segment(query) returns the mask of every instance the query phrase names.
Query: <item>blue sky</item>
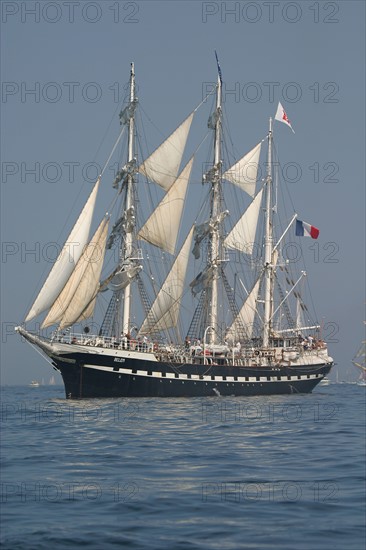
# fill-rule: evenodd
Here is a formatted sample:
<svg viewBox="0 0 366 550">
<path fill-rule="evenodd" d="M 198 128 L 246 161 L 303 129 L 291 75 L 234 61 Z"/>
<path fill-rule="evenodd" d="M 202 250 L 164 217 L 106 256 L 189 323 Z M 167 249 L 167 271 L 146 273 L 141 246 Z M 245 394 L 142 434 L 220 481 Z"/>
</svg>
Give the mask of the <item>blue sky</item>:
<svg viewBox="0 0 366 550">
<path fill-rule="evenodd" d="M 1 211 L 2 261 L 1 296 L 2 343 L 1 384 L 27 383 L 32 379 L 48 378 L 51 374 L 48 365 L 12 332 L 11 327 L 21 322 L 49 266 L 42 258 L 42 245 L 53 241 L 71 224 L 70 205 L 75 203 L 74 215 L 81 207 L 90 185 L 85 179 L 87 163 L 104 161 L 113 140 L 101 141 L 110 123 L 118 127 L 116 94 L 123 95 L 123 87 L 128 80 L 130 61 L 135 61 L 139 97 L 144 108 L 163 135 L 167 135 L 200 101 L 206 85 L 216 79 L 214 49 L 218 51 L 224 82 L 224 100 L 232 137 L 238 149 L 244 152 L 265 135 L 268 117 L 274 115 L 278 100 L 284 104 L 296 132 L 295 136 L 283 125 L 276 130 L 282 161 L 300 166 L 302 175 L 291 187 L 294 204 L 306 215 L 305 219 L 321 229 L 318 254 L 306 240 L 303 247 L 319 320 L 334 323 L 338 330 L 330 349 L 340 368 L 341 376 L 357 377 L 349 363 L 363 336 L 365 293 L 365 110 L 365 5 L 362 1 L 312 2 L 157 2 L 153 1 L 123 2 L 112 1 L 80 2 L 2 2 L 1 74 L 2 82 L 1 113 L 1 148 L 2 152 Z M 160 138 L 156 133 L 150 145 L 156 147 Z M 74 169 L 74 182 L 70 181 L 71 165 Z"/>
</svg>

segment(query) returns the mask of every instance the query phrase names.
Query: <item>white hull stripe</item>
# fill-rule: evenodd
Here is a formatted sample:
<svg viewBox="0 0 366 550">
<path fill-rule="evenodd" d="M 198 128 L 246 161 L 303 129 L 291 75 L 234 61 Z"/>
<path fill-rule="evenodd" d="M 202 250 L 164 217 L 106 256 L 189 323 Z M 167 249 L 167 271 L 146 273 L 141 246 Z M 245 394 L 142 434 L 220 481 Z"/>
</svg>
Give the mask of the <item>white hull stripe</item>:
<svg viewBox="0 0 366 550">
<path fill-rule="evenodd" d="M 151 371 L 151 373 L 145 370 L 137 370 L 133 372 L 132 369 L 128 369 L 116 366 L 112 367 L 108 367 L 84 364 L 83 367 L 108 372 L 112 374 L 124 374 L 132 376 L 160 378 L 185 380 L 225 382 L 261 382 L 278 382 L 304 380 L 323 378 L 323 374 L 298 375 L 290 376 L 283 376 L 279 377 L 275 376 L 252 377 L 216 376 L 192 374 L 190 376 L 186 374 L 165 373 L 164 377 L 160 371 Z"/>
</svg>

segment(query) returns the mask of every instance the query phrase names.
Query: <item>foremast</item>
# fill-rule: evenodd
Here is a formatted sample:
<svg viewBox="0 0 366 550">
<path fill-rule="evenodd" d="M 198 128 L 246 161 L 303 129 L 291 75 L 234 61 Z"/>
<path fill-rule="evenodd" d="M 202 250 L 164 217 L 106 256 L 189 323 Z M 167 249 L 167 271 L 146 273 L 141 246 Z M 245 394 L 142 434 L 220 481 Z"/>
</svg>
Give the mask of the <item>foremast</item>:
<svg viewBox="0 0 366 550">
<path fill-rule="evenodd" d="M 129 90 L 129 102 L 119 115 L 121 125 L 127 125 L 128 131 L 127 156 L 127 162 L 117 174 L 113 185 L 117 190 L 121 181 L 120 193 L 124 192 L 120 218 L 116 223 L 111 236 L 111 244 L 118 236 L 119 240 L 119 263 L 111 277 L 111 287 L 113 294 L 102 324 L 101 333 L 106 336 L 118 336 L 123 333 L 129 333 L 131 329 L 131 295 L 132 291 L 131 284 L 133 279 L 141 268 L 139 262 L 141 255 L 136 245 L 135 212 L 136 193 L 135 188 L 136 183 L 137 163 L 135 156 L 135 112 L 138 100 L 135 94 L 135 78 L 134 63 L 131 63 Z"/>
</svg>

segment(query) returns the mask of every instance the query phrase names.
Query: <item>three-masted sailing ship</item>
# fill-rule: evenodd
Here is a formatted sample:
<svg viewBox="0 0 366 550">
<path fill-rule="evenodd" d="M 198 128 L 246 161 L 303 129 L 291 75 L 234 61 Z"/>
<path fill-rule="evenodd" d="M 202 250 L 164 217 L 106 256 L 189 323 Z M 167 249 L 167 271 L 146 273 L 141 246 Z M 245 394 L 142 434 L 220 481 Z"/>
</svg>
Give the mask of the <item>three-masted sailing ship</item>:
<svg viewBox="0 0 366 550">
<path fill-rule="evenodd" d="M 285 256 L 285 243 L 291 233 L 316 237 L 317 229 L 298 220 L 296 213 L 286 218 L 282 227 L 278 213 L 279 187 L 274 166 L 273 119 L 269 118 L 269 128 L 259 143 L 242 157 L 224 159 L 226 152 L 223 117 L 221 70 L 211 93 L 213 104 L 206 131 L 211 137 L 212 150 L 201 184 L 202 204 L 191 228 L 187 231 L 180 218 L 185 208 L 194 155 L 181 168 L 192 120 L 198 109 L 209 103 L 207 97 L 150 156 L 140 158 L 136 145 L 139 136 L 136 121 L 139 105 L 136 95 L 134 64 L 131 64 L 129 92 L 120 114 L 121 129 L 111 155 L 125 134 L 126 149 L 113 182 L 115 194 L 110 208 L 89 240 L 97 194 L 104 174 L 103 170 L 23 324 L 15 329 L 44 355 L 63 378 L 67 398 L 113 397 L 162 397 L 266 395 L 311 391 L 330 371 L 333 361 L 321 336 L 320 327 L 312 318 L 303 298 L 306 271 L 294 276 L 295 263 Z M 141 193 L 145 184 L 147 198 L 155 187 L 160 195 L 154 208 L 143 218 Z M 103 320 L 94 334 L 97 302 L 104 307 Z M 40 331 L 28 330 L 28 323 L 43 315 Z M 261 171 L 260 156 L 264 142 L 267 146 L 267 155 Z M 117 260 L 111 270 L 108 252 Z M 54 327 L 51 336 L 44 335 L 47 327 Z M 234 191 L 234 199 L 226 199 L 230 188 Z M 149 261 L 155 259 L 157 264 L 155 273 Z M 180 250 L 175 252 L 180 238 Z"/>
<path fill-rule="evenodd" d="M 358 368 L 360 372 L 360 376 L 357 384 L 362 386 L 366 386 L 366 339 L 362 341 L 361 345 L 352 360 L 353 365 Z M 366 322 L 363 323 L 366 325 Z"/>
</svg>

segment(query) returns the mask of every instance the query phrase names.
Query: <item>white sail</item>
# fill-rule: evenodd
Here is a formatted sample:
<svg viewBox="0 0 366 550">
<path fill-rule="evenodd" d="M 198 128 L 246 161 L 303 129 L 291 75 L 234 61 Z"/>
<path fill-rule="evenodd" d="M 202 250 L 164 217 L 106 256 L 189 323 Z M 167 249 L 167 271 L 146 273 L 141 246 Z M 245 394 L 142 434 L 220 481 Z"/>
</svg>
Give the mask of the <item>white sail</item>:
<svg viewBox="0 0 366 550">
<path fill-rule="evenodd" d="M 247 209 L 231 231 L 224 240 L 224 245 L 228 248 L 235 249 L 248 254 L 252 254 L 255 238 L 258 219 L 262 197 L 263 189 L 261 189 Z"/>
<path fill-rule="evenodd" d="M 162 331 L 176 326 L 178 321 L 181 299 L 183 292 L 186 273 L 194 228 L 192 227 L 180 251 L 151 308 L 140 329 L 139 334 L 145 334 Z"/>
<path fill-rule="evenodd" d="M 194 113 L 193 111 L 183 122 L 138 168 L 139 172 L 162 187 L 166 192 L 177 178 L 178 173 Z"/>
<path fill-rule="evenodd" d="M 251 291 L 248 295 L 239 313 L 229 328 L 226 333 L 226 339 L 235 340 L 239 339 L 243 328 L 245 329 L 245 333 L 247 338 L 251 338 L 253 333 L 254 319 L 256 312 L 256 303 L 258 296 L 259 289 L 261 277 L 260 276 Z"/>
<path fill-rule="evenodd" d="M 366 376 L 366 340 L 365 340 L 363 341 L 362 341 L 361 345 L 352 361 L 353 364 L 362 370 L 365 374 Z"/>
<path fill-rule="evenodd" d="M 255 192 L 261 147 L 261 143 L 259 143 L 248 153 L 243 157 L 234 165 L 225 172 L 224 171 L 223 177 L 231 182 L 241 188 L 254 198 Z"/>
<path fill-rule="evenodd" d="M 239 313 L 226 333 L 226 338 L 233 340 L 238 339 L 242 332 L 243 327 L 244 328 L 246 337 L 250 339 L 253 335 L 254 319 L 257 312 L 256 306 L 262 275 L 261 274 L 245 300 L 243 305 Z M 278 259 L 278 250 L 274 250 L 272 256 L 272 264 L 274 269 L 276 268 Z"/>
<path fill-rule="evenodd" d="M 71 325 L 76 322 L 95 297 L 99 288 L 99 280 L 104 259 L 106 240 L 108 228 L 108 219 L 104 218 L 95 233 L 91 241 L 85 249 L 69 279 L 58 297 L 55 301 L 41 327 L 44 328 L 59 322 L 61 329 Z"/>
<path fill-rule="evenodd" d="M 192 157 L 174 183 L 170 188 L 157 207 L 140 230 L 138 234 L 138 238 L 142 239 L 172 254 L 174 254 L 187 188 L 193 162 L 193 157 Z"/>
<path fill-rule="evenodd" d="M 53 303 L 65 285 L 81 255 L 85 246 L 88 241 L 90 229 L 100 179 L 99 177 L 79 217 L 67 239 L 44 284 L 24 321 L 28 321 L 50 308 Z"/>
<path fill-rule="evenodd" d="M 91 317 L 93 315 L 96 303 L 97 296 L 95 296 L 88 305 L 87 305 L 85 310 L 84 310 L 76 321 L 76 322 L 80 322 Z"/>
</svg>

